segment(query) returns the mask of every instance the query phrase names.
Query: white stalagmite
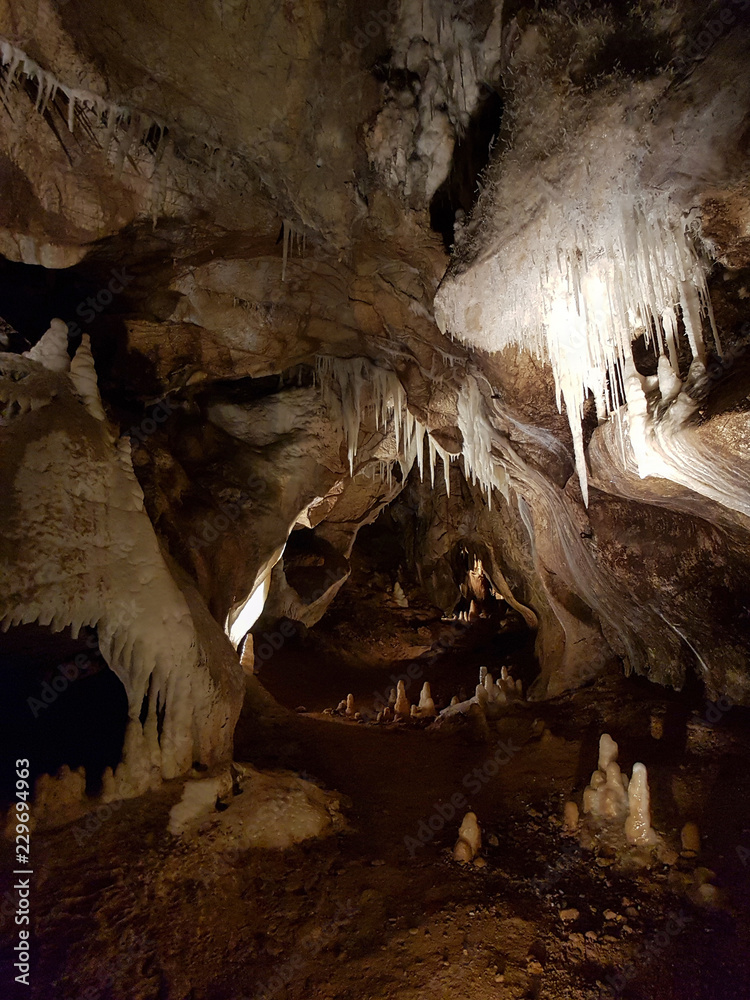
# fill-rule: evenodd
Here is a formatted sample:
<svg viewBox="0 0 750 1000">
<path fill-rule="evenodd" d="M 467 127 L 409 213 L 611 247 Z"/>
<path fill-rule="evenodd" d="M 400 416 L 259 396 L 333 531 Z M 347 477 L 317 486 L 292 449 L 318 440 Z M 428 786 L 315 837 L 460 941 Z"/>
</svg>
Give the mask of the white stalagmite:
<svg viewBox="0 0 750 1000">
<path fill-rule="evenodd" d="M 583 812 L 592 815 L 595 819 L 622 822 L 628 814 L 627 779 L 621 772 L 617 760 L 619 749 L 617 744 L 607 733 L 600 737 L 599 748 L 598 768 L 592 775 L 591 781 L 583 796 Z"/>
<path fill-rule="evenodd" d="M 349 693 L 346 699 L 346 704 L 345 713 L 347 717 L 353 718 L 356 712 L 355 702 L 353 694 Z"/>
<path fill-rule="evenodd" d="M 85 333 L 70 365 L 69 377 L 76 391 L 83 401 L 89 413 L 99 421 L 105 421 L 106 417 L 99 392 L 97 376 L 94 362 L 90 347 L 90 337 Z"/>
<path fill-rule="evenodd" d="M 579 822 L 579 810 L 577 804 L 572 801 L 566 801 L 564 809 L 564 813 L 563 824 L 566 831 L 573 832 L 577 829 Z"/>
<path fill-rule="evenodd" d="M 399 680 L 397 687 L 397 695 L 394 707 L 394 713 L 396 717 L 403 718 L 409 718 L 411 713 L 411 707 L 405 691 L 404 680 Z"/>
<path fill-rule="evenodd" d="M 692 821 L 688 821 L 683 827 L 681 831 L 681 843 L 684 851 L 695 853 L 699 853 L 701 848 L 701 843 L 700 832 L 697 824 Z"/>
<path fill-rule="evenodd" d="M 430 717 L 436 715 L 435 705 L 431 695 L 431 691 L 429 682 L 425 682 L 421 690 L 418 708 L 419 715 L 423 717 Z"/>
<path fill-rule="evenodd" d="M 68 352 L 68 327 L 62 320 L 55 318 L 51 320 L 50 326 L 40 339 L 24 356 L 40 363 L 50 371 L 59 372 L 65 372 L 70 369 L 71 361 Z"/>
<path fill-rule="evenodd" d="M 481 831 L 475 812 L 468 812 L 464 817 L 459 830 L 458 839 L 454 848 L 454 859 L 460 862 L 468 862 L 473 860 L 481 848 Z"/>
<path fill-rule="evenodd" d="M 630 844 L 640 846 L 656 846 L 659 842 L 659 837 L 651 827 L 649 793 L 646 767 L 641 763 L 635 763 L 629 783 L 626 775 L 622 773 L 617 762 L 618 747 L 608 734 L 602 734 L 599 747 L 599 767 L 592 775 L 590 783 L 583 793 L 583 813 L 591 816 L 594 821 L 622 831 Z"/>
<path fill-rule="evenodd" d="M 489 717 L 497 717 L 508 702 L 508 697 L 516 698 L 522 694 L 522 685 L 519 679 L 517 684 L 510 675 L 505 667 L 501 667 L 501 677 L 496 683 L 485 665 L 479 667 L 479 682 L 476 686 L 474 696 L 462 702 L 455 696 L 449 706 L 440 711 L 441 716 L 449 717 L 453 715 L 468 713 L 475 704 Z"/>
<path fill-rule="evenodd" d="M 628 789 L 629 814 L 625 822 L 625 835 L 630 843 L 639 846 L 652 846 L 657 843 L 658 838 L 651 826 L 650 807 L 650 796 L 646 766 L 641 763 L 635 763 Z"/>
<path fill-rule="evenodd" d="M 617 761 L 619 750 L 618 744 L 606 733 L 600 736 L 598 766 L 599 770 L 606 773 L 608 766 L 612 761 Z"/>
</svg>

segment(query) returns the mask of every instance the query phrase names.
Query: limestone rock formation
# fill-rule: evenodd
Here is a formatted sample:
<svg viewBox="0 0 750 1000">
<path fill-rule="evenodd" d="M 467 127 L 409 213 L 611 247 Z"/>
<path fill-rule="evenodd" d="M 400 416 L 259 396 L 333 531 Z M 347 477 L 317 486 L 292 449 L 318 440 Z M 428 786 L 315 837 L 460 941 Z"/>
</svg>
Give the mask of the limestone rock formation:
<svg viewBox="0 0 750 1000">
<path fill-rule="evenodd" d="M 2 363 L 2 452 L 14 498 L 3 541 L 5 570 L 22 583 L 3 595 L 4 621 L 98 626 L 106 660 L 127 687 L 130 717 L 125 758 L 142 760 L 132 788 L 228 751 L 242 685 L 232 649 L 200 634 L 206 627 L 247 650 L 252 630 L 290 621 L 300 631 L 319 621 L 348 581 L 357 534 L 391 504 L 417 585 L 444 613 L 472 623 L 508 613 L 535 633 L 536 672 L 523 680 L 530 699 L 560 694 L 614 666 L 680 689 L 694 673 L 709 697 L 749 703 L 750 618 L 742 598 L 750 582 L 747 434 L 747 120 L 750 84 L 744 65 L 748 25 L 737 15 L 696 60 L 687 41 L 703 15 L 701 4 L 579 5 L 395 3 L 372 37 L 352 46 L 352 5 L 258 3 L 205 5 L 182 18 L 177 4 L 149 5 L 137 18 L 122 0 L 99 9 L 73 2 L 19 0 L 0 6 L 0 53 L 5 121 L 0 149 L 8 189 L 0 208 L 0 249 L 6 268 L 45 268 L 64 290 L 42 322 L 10 314 Z M 503 680 L 474 695 L 491 714 L 516 693 Z M 390 585 L 398 608 L 408 600 L 393 576 Z M 199 629 L 190 602 L 211 612 Z M 198 36 L 202 57 L 183 56 Z M 52 578 L 74 581 L 63 595 Z"/>
</svg>

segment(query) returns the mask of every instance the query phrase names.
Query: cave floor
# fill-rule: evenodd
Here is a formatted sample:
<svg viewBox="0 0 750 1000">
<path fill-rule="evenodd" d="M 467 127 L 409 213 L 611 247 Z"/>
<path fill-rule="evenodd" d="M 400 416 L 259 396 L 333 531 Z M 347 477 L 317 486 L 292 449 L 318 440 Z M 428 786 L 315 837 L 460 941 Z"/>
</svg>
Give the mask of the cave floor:
<svg viewBox="0 0 750 1000">
<path fill-rule="evenodd" d="M 177 843 L 166 831 L 168 811 L 180 795 L 180 782 L 124 805 L 82 842 L 79 824 L 33 836 L 36 963 L 31 986 L 17 995 L 58 1000 L 214 1000 L 325 998 L 589 998 L 617 995 L 625 1000 L 750 997 L 750 744 L 746 714 L 735 709 L 713 721 L 654 686 L 609 676 L 586 689 L 548 702 L 516 704 L 488 733 L 469 726 L 433 733 L 402 727 L 387 729 L 291 714 L 287 720 L 260 726 L 247 715 L 238 726 L 235 758 L 296 769 L 349 797 L 350 831 L 283 851 L 249 851 L 238 860 L 221 858 L 197 842 Z M 572 791 L 581 791 L 596 763 L 598 736 L 606 730 L 619 740 L 624 768 L 641 759 L 649 768 L 654 826 L 679 850 L 678 831 L 686 818 L 696 819 L 705 837 L 701 856 L 629 869 L 603 849 L 585 850 L 559 830 L 562 805 Z M 420 824 L 437 815 L 434 803 L 463 791 L 483 825 L 486 867 L 458 866 L 450 857 L 460 815 L 417 847 Z M 505 748 L 497 773 L 469 789 L 470 774 L 496 753 L 500 740 Z M 719 896 L 710 906 L 701 901 L 697 887 L 710 868 Z M 666 711 L 662 740 L 649 735 L 651 709 Z"/>
</svg>

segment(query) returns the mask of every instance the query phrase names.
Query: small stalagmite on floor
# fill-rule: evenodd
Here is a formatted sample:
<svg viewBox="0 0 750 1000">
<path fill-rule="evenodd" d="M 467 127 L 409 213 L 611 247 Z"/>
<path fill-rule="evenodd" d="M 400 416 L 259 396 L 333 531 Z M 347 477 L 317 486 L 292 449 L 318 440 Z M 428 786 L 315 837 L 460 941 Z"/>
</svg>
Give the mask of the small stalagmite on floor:
<svg viewBox="0 0 750 1000">
<path fill-rule="evenodd" d="M 468 863 L 474 860 L 481 847 L 481 831 L 475 812 L 468 812 L 464 817 L 459 830 L 459 835 L 453 851 L 453 856 L 456 861 L 463 863 Z"/>
<path fill-rule="evenodd" d="M 437 714 L 434 702 L 432 696 L 429 682 L 425 682 L 421 690 L 419 703 L 413 714 L 420 718 L 433 717 Z"/>
<path fill-rule="evenodd" d="M 652 828 L 650 822 L 650 797 L 646 767 L 641 763 L 635 763 L 628 789 L 628 797 L 629 813 L 625 823 L 625 834 L 630 844 L 641 846 L 654 846 L 658 841 L 658 836 Z"/>
<path fill-rule="evenodd" d="M 411 713 L 411 707 L 405 691 L 404 680 L 399 680 L 397 687 L 397 695 L 394 707 L 394 713 L 397 718 L 409 718 Z"/>
<path fill-rule="evenodd" d="M 630 845 L 642 847 L 653 847 L 660 843 L 659 838 L 651 826 L 649 788 L 646 766 L 635 762 L 630 780 L 620 769 L 617 760 L 619 751 L 618 744 L 606 733 L 600 737 L 598 767 L 592 775 L 590 783 L 583 793 L 583 812 L 595 822 L 621 830 Z M 566 828 L 570 829 L 568 822 L 568 807 L 575 804 L 570 802 L 566 806 Z"/>
</svg>

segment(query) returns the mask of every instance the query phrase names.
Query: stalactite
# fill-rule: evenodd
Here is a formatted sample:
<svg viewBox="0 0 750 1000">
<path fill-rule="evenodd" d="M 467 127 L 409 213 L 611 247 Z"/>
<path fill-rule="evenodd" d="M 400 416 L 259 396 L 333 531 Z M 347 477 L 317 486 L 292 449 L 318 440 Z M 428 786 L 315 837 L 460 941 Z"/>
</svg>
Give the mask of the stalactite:
<svg viewBox="0 0 750 1000">
<path fill-rule="evenodd" d="M 445 282 L 436 296 L 436 318 L 442 330 L 491 353 L 513 345 L 551 364 L 559 409 L 565 403 L 574 443 L 575 460 L 583 495 L 587 502 L 587 477 L 581 420 L 588 392 L 592 392 L 602 421 L 622 405 L 617 392 L 607 392 L 607 382 L 622 385 L 624 372 L 633 362 L 632 343 L 641 333 L 678 377 L 676 341 L 677 316 L 682 320 L 693 357 L 702 364 L 704 349 L 702 327 L 706 319 L 718 351 L 720 347 L 702 265 L 692 242 L 690 217 L 675 215 L 666 201 L 649 203 L 627 191 L 614 195 L 595 211 L 574 203 L 555 205 L 544 220 L 532 225 L 524 236 L 530 251 L 517 262 L 507 255 L 495 255 L 478 264 L 466 278 Z M 503 289 L 502 295 L 492 295 L 490 289 Z"/>
<path fill-rule="evenodd" d="M 425 443 L 427 443 L 427 460 L 433 485 L 438 456 L 442 461 L 446 492 L 450 496 L 450 461 L 454 457 L 435 441 L 424 424 L 415 417 L 408 408 L 405 392 L 397 375 L 360 357 L 344 359 L 321 355 L 317 360 L 317 378 L 324 396 L 331 403 L 340 401 L 343 435 L 347 450 L 350 471 L 353 475 L 360 429 L 365 411 L 371 411 L 377 430 L 392 432 L 404 481 L 416 462 L 422 478 L 425 470 Z M 488 489 L 496 487 L 500 481 L 496 476 L 488 484 L 482 477 L 484 467 L 475 474 Z"/>
</svg>

